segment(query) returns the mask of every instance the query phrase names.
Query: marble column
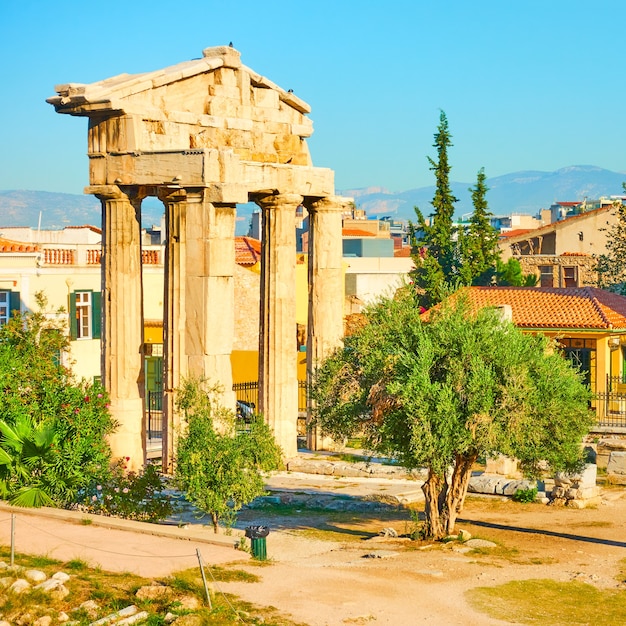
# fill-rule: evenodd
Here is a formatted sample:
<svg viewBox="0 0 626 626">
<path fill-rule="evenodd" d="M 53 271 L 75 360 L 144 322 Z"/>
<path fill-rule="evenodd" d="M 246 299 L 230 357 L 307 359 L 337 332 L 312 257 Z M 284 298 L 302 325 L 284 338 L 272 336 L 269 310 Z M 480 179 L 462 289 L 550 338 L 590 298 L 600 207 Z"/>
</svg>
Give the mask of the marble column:
<svg viewBox="0 0 626 626">
<path fill-rule="evenodd" d="M 272 429 L 285 458 L 293 458 L 297 453 L 297 427 L 298 405 L 297 362 L 296 280 L 296 238 L 295 213 L 303 198 L 293 193 L 258 196 L 255 200 L 262 210 L 262 239 L 259 363 L 259 409 Z"/>
<path fill-rule="evenodd" d="M 125 463 L 128 470 L 139 470 L 144 466 L 146 455 L 144 358 L 143 351 L 143 315 L 140 214 L 141 196 L 137 188 L 123 189 L 116 186 L 104 186 L 90 189 L 101 200 L 103 217 L 102 264 L 103 318 L 102 331 L 102 381 L 110 396 L 110 412 L 119 425 L 117 431 L 108 437 L 114 458 L 129 458 Z"/>
<path fill-rule="evenodd" d="M 162 464 L 163 470 L 169 473 L 173 472 L 176 447 L 176 436 L 179 431 L 180 425 L 176 408 L 176 392 L 182 379 L 187 376 L 187 362 L 185 354 L 185 313 L 184 302 L 186 213 L 185 204 L 187 196 L 185 190 L 164 188 L 159 191 L 159 197 L 165 205 L 165 258 L 163 338 L 164 349 L 163 372 L 163 419 Z"/>
<path fill-rule="evenodd" d="M 164 438 L 164 467 L 172 470 L 176 447 L 176 435 L 181 425 L 176 410 L 176 390 L 186 376 L 206 380 L 208 384 L 221 389 L 221 402 L 228 407 L 235 409 L 235 396 L 232 390 L 232 372 L 230 358 L 234 335 L 234 277 L 235 255 L 234 240 L 236 208 L 234 204 L 218 204 L 207 201 L 207 190 L 195 188 L 175 190 L 162 189 L 160 195 L 166 206 L 166 263 L 164 345 L 165 368 L 164 377 L 165 389 L 164 404 L 166 427 Z"/>
<path fill-rule="evenodd" d="M 309 213 L 308 268 L 308 297 L 307 352 L 307 384 L 313 381 L 315 369 L 322 360 L 341 344 L 343 335 L 343 327 L 344 281 L 342 263 L 342 214 L 345 203 L 339 197 L 327 197 L 319 199 L 312 199 L 304 203 Z M 334 444 L 330 438 L 322 438 L 316 427 L 308 427 L 307 432 L 307 446 L 312 450 L 333 448 Z M 313 408 L 310 404 L 307 408 L 307 422 L 311 422 L 311 412 Z"/>
</svg>

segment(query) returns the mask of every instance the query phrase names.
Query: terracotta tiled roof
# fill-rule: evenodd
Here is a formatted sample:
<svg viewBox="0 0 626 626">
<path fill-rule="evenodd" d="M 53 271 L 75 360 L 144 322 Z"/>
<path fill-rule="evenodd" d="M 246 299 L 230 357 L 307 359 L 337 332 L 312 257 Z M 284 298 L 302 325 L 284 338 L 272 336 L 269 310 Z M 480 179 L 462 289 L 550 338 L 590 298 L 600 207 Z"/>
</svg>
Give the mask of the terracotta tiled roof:
<svg viewBox="0 0 626 626">
<path fill-rule="evenodd" d="M 38 246 L 31 244 L 21 242 L 17 242 L 2 238 L 0 238 L 0 252 L 6 253 L 11 252 L 30 253 L 38 251 Z"/>
<path fill-rule="evenodd" d="M 566 225 L 570 225 L 573 221 L 587 218 L 587 217 L 612 210 L 612 206 L 603 206 L 598 208 L 583 212 L 549 224 L 538 228 L 525 231 L 518 232 L 514 234 L 517 231 L 510 231 L 506 234 L 507 238 L 522 237 L 529 234 L 533 237 L 541 235 L 561 228 Z"/>
<path fill-rule="evenodd" d="M 77 225 L 70 226 L 66 226 L 65 229 L 88 229 L 95 233 L 100 234 L 102 234 L 102 229 L 95 226 L 86 224 L 87 225 L 83 225 L 75 226 Z"/>
<path fill-rule="evenodd" d="M 244 266 L 252 266 L 261 261 L 261 241 L 249 237 L 243 236 L 235 238 L 235 260 L 237 264 Z"/>
<path fill-rule="evenodd" d="M 405 246 L 394 250 L 394 257 L 398 257 L 407 258 L 411 256 L 411 247 L 409 246 Z"/>
<path fill-rule="evenodd" d="M 376 235 L 368 231 L 360 229 L 356 229 L 344 228 L 342 231 L 342 236 L 347 237 L 376 237 Z"/>
<path fill-rule="evenodd" d="M 505 238 L 514 237 L 525 234 L 532 231 L 532 229 L 513 229 L 513 230 L 501 232 L 500 235 L 501 238 Z"/>
<path fill-rule="evenodd" d="M 512 310 L 512 320 L 515 325 L 524 328 L 551 329 L 578 329 L 601 330 L 621 329 L 626 331 L 626 297 L 593 287 L 575 288 L 493 287 L 470 287 L 458 291 L 468 295 L 474 309 L 490 306 L 510 305 Z"/>
</svg>

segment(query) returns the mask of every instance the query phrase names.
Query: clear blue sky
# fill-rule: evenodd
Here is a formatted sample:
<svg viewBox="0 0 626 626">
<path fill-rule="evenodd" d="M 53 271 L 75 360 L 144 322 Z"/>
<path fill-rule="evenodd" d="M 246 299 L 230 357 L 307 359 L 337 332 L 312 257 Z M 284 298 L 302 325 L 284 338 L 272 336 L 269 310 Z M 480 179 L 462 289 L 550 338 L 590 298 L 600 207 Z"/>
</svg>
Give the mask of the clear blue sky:
<svg viewBox="0 0 626 626">
<path fill-rule="evenodd" d="M 233 43 L 245 64 L 311 104 L 315 131 L 309 143 L 315 166 L 334 168 L 338 190 L 380 185 L 396 192 L 433 184 L 426 157 L 435 155 L 432 144 L 441 109 L 447 114 L 454 145 L 450 151 L 453 180 L 472 183 L 479 168 L 484 166 L 488 177 L 529 169 L 549 171 L 570 165 L 591 164 L 617 171 L 626 171 L 626 96 L 624 27 L 626 23 L 625 0 L 389 0 L 311 0 L 307 2 L 267 0 L 102 1 L 0 0 L 0 190 L 25 189 L 80 193 L 87 182 L 86 119 L 58 115 L 44 100 L 55 94 L 54 85 L 69 82 L 91 83 L 117 74 L 150 71 L 201 56 L 202 48 Z"/>
</svg>

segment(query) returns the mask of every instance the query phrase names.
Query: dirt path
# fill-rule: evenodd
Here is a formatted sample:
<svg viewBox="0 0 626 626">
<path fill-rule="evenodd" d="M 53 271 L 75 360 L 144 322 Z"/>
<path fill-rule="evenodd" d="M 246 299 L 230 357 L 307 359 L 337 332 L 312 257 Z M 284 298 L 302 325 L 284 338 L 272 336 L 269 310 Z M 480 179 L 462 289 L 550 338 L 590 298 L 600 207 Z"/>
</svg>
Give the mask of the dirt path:
<svg viewBox="0 0 626 626">
<path fill-rule="evenodd" d="M 245 510 L 239 524 L 268 523 L 273 528 L 267 540 L 268 563 L 262 567 L 231 547 L 200 545 L 204 559 L 210 566 L 232 562 L 234 567 L 246 569 L 260 578 L 260 583 L 219 583 L 218 589 L 256 604 L 274 606 L 298 622 L 312 626 L 335 626 L 345 624 L 385 624 L 399 626 L 418 624 L 481 626 L 504 624 L 472 609 L 463 593 L 478 586 L 494 586 L 513 580 L 550 578 L 559 581 L 581 580 L 604 588 L 617 588 L 621 561 L 626 559 L 626 491 L 606 491 L 602 506 L 583 510 L 519 504 L 499 497 L 470 497 L 458 525 L 475 536 L 496 542 L 498 547 L 465 553 L 461 544 L 426 545 L 401 538 L 384 538 L 377 535 L 382 528 L 392 527 L 401 535 L 410 523 L 406 511 L 378 513 L 322 513 L 272 516 L 267 510 Z M 197 565 L 194 542 L 60 521 L 25 514 L 17 526 L 17 550 L 64 559 L 79 558 L 113 571 L 132 571 L 152 578 Z M 0 542 L 7 546 L 11 536 L 7 514 L 0 513 Z"/>
<path fill-rule="evenodd" d="M 288 520 L 283 520 L 281 529 L 268 537 L 267 550 L 274 563 L 270 567 L 249 569 L 263 578 L 259 584 L 229 583 L 224 589 L 254 603 L 276 606 L 291 613 L 294 618 L 312 626 L 329 626 L 341 624 L 391 624 L 399 626 L 427 623 L 431 624 L 472 626 L 504 624 L 473 610 L 465 600 L 464 591 L 475 587 L 499 585 L 512 580 L 551 578 L 558 581 L 579 580 L 607 588 L 618 587 L 619 560 L 626 559 L 626 499 L 623 492 L 612 492 L 612 498 L 596 509 L 579 510 L 520 504 L 498 498 L 470 498 L 459 525 L 474 536 L 495 541 L 499 547 L 475 553 L 464 553 L 461 546 L 449 544 L 416 549 L 415 543 L 402 539 L 371 538 L 358 540 L 358 531 L 365 537 L 380 530 L 380 522 L 343 524 L 348 541 L 325 541 L 302 537 L 302 530 L 290 529 Z M 384 522 L 401 533 L 407 522 Z"/>
</svg>

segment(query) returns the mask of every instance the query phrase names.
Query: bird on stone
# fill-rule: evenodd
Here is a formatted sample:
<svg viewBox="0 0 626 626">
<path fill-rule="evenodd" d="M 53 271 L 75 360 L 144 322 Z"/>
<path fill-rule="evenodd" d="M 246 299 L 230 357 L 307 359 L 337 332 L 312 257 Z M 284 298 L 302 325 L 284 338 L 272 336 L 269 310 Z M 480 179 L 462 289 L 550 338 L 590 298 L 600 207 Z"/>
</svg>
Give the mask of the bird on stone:
<svg viewBox="0 0 626 626">
<path fill-rule="evenodd" d="M 229 43 L 229 47 L 233 48 L 233 43 L 232 41 Z"/>
</svg>

